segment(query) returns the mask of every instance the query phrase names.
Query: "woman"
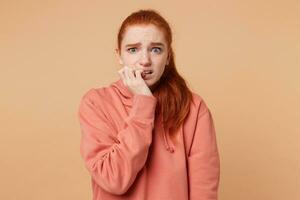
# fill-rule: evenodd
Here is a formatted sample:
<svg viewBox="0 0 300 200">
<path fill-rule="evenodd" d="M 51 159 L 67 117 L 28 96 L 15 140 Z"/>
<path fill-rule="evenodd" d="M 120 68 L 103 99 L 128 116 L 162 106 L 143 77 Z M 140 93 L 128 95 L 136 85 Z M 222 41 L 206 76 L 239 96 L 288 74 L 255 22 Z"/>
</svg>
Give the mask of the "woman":
<svg viewBox="0 0 300 200">
<path fill-rule="evenodd" d="M 167 22 L 157 11 L 149 9 L 134 12 L 123 21 L 119 31 L 116 52 L 119 62 L 122 67 L 119 71 L 120 79 L 105 87 L 89 89 L 83 96 L 80 103 L 78 114 L 82 133 L 80 151 L 86 167 L 90 173 L 94 200 L 119 200 L 123 199 L 138 200 L 216 200 L 218 196 L 218 192 L 220 172 L 220 163 L 213 120 L 209 109 L 202 98 L 188 88 L 184 80 L 176 70 L 172 45 L 172 35 L 171 30 Z"/>
</svg>

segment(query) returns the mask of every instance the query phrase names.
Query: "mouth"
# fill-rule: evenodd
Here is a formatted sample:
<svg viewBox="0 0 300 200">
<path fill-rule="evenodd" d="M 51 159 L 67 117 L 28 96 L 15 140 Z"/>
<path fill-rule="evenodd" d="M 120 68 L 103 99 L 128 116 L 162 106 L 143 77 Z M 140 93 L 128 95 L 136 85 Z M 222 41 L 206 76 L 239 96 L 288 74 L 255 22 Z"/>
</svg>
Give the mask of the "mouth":
<svg viewBox="0 0 300 200">
<path fill-rule="evenodd" d="M 148 74 L 152 74 L 154 72 L 151 70 L 144 70 L 142 73 L 142 74 L 147 75 Z"/>
<path fill-rule="evenodd" d="M 147 70 L 143 71 L 141 75 L 142 75 L 143 78 L 147 76 L 148 75 L 152 74 L 154 72 L 151 70 Z"/>
</svg>

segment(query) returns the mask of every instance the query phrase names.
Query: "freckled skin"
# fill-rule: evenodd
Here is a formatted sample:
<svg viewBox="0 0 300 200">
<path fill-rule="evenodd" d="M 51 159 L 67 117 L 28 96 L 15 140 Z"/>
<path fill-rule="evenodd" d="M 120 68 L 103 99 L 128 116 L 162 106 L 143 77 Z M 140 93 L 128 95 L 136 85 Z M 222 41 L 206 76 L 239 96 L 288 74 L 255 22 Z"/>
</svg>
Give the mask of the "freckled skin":
<svg viewBox="0 0 300 200">
<path fill-rule="evenodd" d="M 147 25 L 133 25 L 128 27 L 124 34 L 123 39 L 121 43 L 121 52 L 117 48 L 116 51 L 120 65 L 125 65 L 130 67 L 139 66 L 144 66 L 145 68 L 153 70 L 152 74 L 148 75 L 149 80 L 144 80 L 149 87 L 153 89 L 155 85 L 159 80 L 164 72 L 165 66 L 168 62 L 168 52 L 167 43 L 164 36 L 163 32 L 154 25 L 151 24 Z M 154 42 L 158 42 L 163 44 L 163 46 L 152 44 L 150 44 Z M 141 43 L 138 45 L 127 47 L 125 45 L 131 44 L 135 44 L 137 43 Z"/>
</svg>

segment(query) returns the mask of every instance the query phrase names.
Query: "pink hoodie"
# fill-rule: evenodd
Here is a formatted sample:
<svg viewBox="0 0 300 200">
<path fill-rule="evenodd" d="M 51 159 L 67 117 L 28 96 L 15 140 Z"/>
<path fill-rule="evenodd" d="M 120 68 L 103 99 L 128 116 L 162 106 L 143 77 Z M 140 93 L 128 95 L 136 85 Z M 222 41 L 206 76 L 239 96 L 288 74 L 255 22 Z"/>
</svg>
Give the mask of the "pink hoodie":
<svg viewBox="0 0 300 200">
<path fill-rule="evenodd" d="M 176 145 L 164 131 L 161 117 L 155 117 L 155 111 L 157 100 L 154 96 L 140 95 L 133 95 L 123 83 L 120 78 L 107 87 L 93 88 L 86 92 L 81 99 L 78 115 L 81 129 L 81 139 L 80 152 L 86 167 L 90 174 L 94 200 L 217 200 L 220 174 L 220 163 L 215 130 L 211 112 L 202 98 L 193 92 L 193 101 L 189 115 L 179 132 Z"/>
</svg>

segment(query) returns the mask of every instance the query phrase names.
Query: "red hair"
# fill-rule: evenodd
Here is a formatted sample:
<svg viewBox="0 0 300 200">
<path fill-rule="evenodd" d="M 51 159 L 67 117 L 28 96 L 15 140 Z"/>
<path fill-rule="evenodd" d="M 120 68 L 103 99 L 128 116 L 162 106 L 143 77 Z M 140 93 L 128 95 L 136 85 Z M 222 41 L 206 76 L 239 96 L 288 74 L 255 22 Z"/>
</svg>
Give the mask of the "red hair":
<svg viewBox="0 0 300 200">
<path fill-rule="evenodd" d="M 164 127 L 169 130 L 170 137 L 173 138 L 180 127 L 183 123 L 189 112 L 190 106 L 192 99 L 192 92 L 188 87 L 186 81 L 181 77 L 177 71 L 174 60 L 174 53 L 172 49 L 172 32 L 170 27 L 168 23 L 156 10 L 150 9 L 145 10 L 141 9 L 141 10 L 134 12 L 127 17 L 123 22 L 119 30 L 118 35 L 117 41 L 118 49 L 121 50 L 121 43 L 125 32 L 128 27 L 132 25 L 145 25 L 152 24 L 159 28 L 163 33 L 167 42 L 169 53 L 169 64 L 165 66 L 165 69 L 162 76 L 158 82 L 153 94 L 158 100 L 156 115 L 161 114 L 162 112 Z"/>
</svg>

